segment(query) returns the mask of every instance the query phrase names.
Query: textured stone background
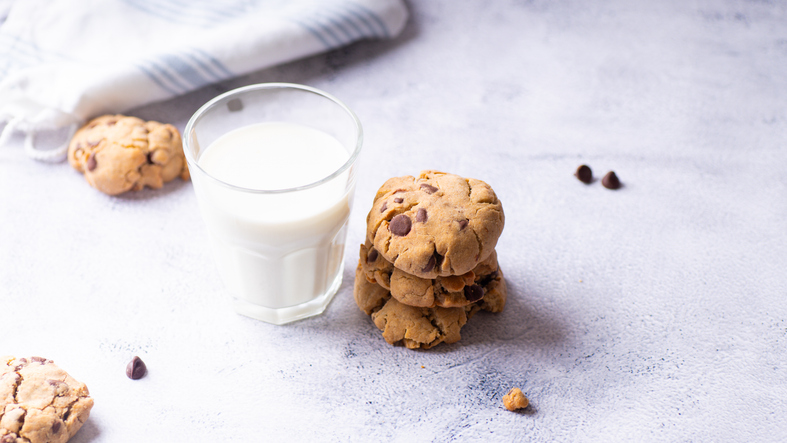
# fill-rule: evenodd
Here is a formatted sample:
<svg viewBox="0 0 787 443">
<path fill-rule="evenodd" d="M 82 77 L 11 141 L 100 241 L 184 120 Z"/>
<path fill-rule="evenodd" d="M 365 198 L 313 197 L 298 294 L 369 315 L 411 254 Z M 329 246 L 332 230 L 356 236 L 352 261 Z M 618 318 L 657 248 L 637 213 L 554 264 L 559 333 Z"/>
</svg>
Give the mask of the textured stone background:
<svg viewBox="0 0 787 443">
<path fill-rule="evenodd" d="M 186 96 L 132 111 L 139 117 L 172 122 L 182 130 L 192 112 L 219 92 L 255 82 L 284 81 L 308 84 L 337 95 L 359 114 L 367 134 L 346 255 L 344 285 L 324 316 L 281 327 L 247 319 L 232 312 L 207 250 L 207 239 L 190 183 L 177 181 L 165 187 L 111 199 L 93 190 L 66 164 L 42 164 L 25 158 L 19 137 L 0 153 L 0 353 L 50 357 L 89 387 L 97 406 L 74 442 L 181 441 L 256 441 L 263 435 L 274 441 L 442 441 L 480 439 L 491 441 L 781 441 L 787 440 L 787 173 L 787 1 L 549 1 L 451 2 L 410 2 L 412 17 L 403 35 L 394 41 L 370 41 L 203 89 Z M 351 281 L 373 193 L 386 177 L 413 174 L 430 167 L 489 181 L 503 202 L 508 221 L 497 251 L 511 292 L 503 314 L 479 314 L 463 329 L 461 342 L 418 352 L 388 345 L 352 300 Z M 626 186 L 618 192 L 580 183 L 571 174 L 581 162 L 590 165 L 597 176 L 614 169 Z M 512 386 L 520 386 L 532 402 L 522 414 L 504 411 L 500 398 Z M 140 355 L 150 368 L 147 378 L 128 381 L 123 368 L 132 355 Z"/>
</svg>

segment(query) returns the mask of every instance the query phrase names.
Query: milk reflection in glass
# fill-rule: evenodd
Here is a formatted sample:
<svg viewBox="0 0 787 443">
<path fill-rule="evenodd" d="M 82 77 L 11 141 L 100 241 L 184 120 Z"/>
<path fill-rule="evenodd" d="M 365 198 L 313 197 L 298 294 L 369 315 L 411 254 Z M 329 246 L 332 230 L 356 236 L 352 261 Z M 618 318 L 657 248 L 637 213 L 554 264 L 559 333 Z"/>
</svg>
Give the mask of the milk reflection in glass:
<svg viewBox="0 0 787 443">
<path fill-rule="evenodd" d="M 346 224 L 349 216 L 351 189 L 346 189 L 347 177 L 339 177 L 318 186 L 295 192 L 258 194 L 240 193 L 199 175 L 194 180 L 203 217 L 208 226 L 218 267 L 230 292 L 236 299 L 236 309 L 255 318 L 254 305 L 272 308 L 282 308 L 302 304 L 336 288 L 340 284 Z M 197 161 L 200 167 L 211 176 L 228 184 L 253 190 L 280 190 L 308 185 L 323 179 L 339 169 L 348 159 L 350 155 L 337 139 L 319 130 L 293 123 L 267 122 L 240 127 L 221 136 L 202 152 Z"/>
</svg>

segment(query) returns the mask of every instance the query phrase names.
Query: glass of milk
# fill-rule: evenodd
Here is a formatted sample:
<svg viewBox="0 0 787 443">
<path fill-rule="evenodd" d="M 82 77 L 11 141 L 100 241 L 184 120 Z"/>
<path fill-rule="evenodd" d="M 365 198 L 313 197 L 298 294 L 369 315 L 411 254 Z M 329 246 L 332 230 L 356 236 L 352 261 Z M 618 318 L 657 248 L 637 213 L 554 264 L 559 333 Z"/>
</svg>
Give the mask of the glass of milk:
<svg viewBox="0 0 787 443">
<path fill-rule="evenodd" d="M 184 149 L 201 213 L 207 227 L 216 263 L 238 313 L 274 324 L 282 324 L 322 313 L 340 287 L 343 270 L 343 254 L 356 177 L 356 162 L 362 147 L 362 127 L 356 115 L 344 104 L 329 94 L 307 86 L 283 83 L 268 83 L 243 87 L 218 96 L 201 107 L 188 122 L 184 135 Z"/>
</svg>

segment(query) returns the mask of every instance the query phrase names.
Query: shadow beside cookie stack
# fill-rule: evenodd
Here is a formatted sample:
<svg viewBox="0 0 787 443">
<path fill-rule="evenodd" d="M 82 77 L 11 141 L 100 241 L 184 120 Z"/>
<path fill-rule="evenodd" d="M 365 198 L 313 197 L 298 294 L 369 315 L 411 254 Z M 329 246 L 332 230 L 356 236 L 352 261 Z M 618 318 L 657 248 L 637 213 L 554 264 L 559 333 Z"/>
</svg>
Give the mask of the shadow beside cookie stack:
<svg viewBox="0 0 787 443">
<path fill-rule="evenodd" d="M 504 309 L 507 293 L 503 275 L 498 265 L 495 247 L 504 225 L 504 215 L 501 203 L 490 186 L 483 181 L 435 171 L 422 171 L 418 177 L 407 176 L 388 179 L 379 189 L 367 218 L 366 242 L 361 247 L 354 287 L 354 297 L 358 307 L 370 316 L 389 344 L 402 344 L 408 348 L 429 348 L 443 342 L 454 343 L 460 339 L 460 330 L 479 309 L 499 313 Z"/>
</svg>

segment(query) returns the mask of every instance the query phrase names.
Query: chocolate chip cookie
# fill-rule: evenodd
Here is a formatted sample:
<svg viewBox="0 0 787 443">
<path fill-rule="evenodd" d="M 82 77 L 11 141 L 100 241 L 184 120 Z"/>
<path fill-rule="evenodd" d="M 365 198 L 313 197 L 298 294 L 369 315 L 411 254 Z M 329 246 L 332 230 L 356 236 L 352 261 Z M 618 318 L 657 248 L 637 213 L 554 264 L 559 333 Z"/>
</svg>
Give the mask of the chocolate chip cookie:
<svg viewBox="0 0 787 443">
<path fill-rule="evenodd" d="M 502 205 L 491 187 L 483 181 L 435 171 L 422 171 L 419 177 L 406 176 L 389 179 L 379 189 L 367 218 L 367 238 L 381 255 L 396 268 L 421 278 L 432 279 L 438 276 L 462 275 L 470 271 L 491 254 L 504 227 L 504 215 Z"/>
<path fill-rule="evenodd" d="M 461 327 L 467 322 L 467 312 L 462 308 L 422 308 L 405 305 L 390 296 L 390 292 L 378 285 L 367 280 L 359 264 L 357 268 L 354 289 L 354 295 L 356 302 L 361 309 L 372 317 L 374 323 L 382 332 L 383 338 L 390 344 L 401 343 L 408 348 L 413 349 L 421 348 L 428 349 L 442 342 L 451 343 L 459 341 Z"/>
<path fill-rule="evenodd" d="M 461 329 L 470 317 L 479 311 L 502 312 L 506 299 L 506 288 L 502 273 L 499 269 L 489 275 L 482 281 L 485 294 L 484 298 L 467 306 L 446 308 L 440 307 L 428 308 L 411 306 L 404 304 L 392 297 L 390 291 L 367 278 L 362 268 L 361 259 L 357 268 L 353 294 L 357 305 L 362 311 L 371 316 L 374 323 L 383 333 L 383 338 L 390 344 L 401 343 L 410 349 L 421 348 L 428 349 L 442 342 L 451 343 L 459 341 Z"/>
<path fill-rule="evenodd" d="M 177 177 L 188 181 L 189 174 L 182 148 L 181 136 L 174 126 L 153 121 L 144 121 L 138 118 L 119 115 L 106 115 L 94 119 L 76 132 L 69 145 L 68 155 L 69 163 L 77 170 L 83 173 L 89 184 L 102 192 L 111 195 L 116 195 L 131 190 L 141 190 L 146 186 L 157 189 Z"/>
<path fill-rule="evenodd" d="M 88 418 L 93 402 L 85 385 L 77 381 L 49 360 L 39 357 L 24 358 L 2 357 L 0 361 L 0 443 L 64 443 L 74 435 Z"/>
<path fill-rule="evenodd" d="M 471 271 L 459 276 L 436 277 L 435 279 L 426 279 L 406 273 L 385 260 L 374 248 L 368 240 L 361 248 L 360 255 L 362 269 L 368 281 L 375 283 L 390 291 L 393 298 L 404 304 L 417 307 L 463 307 L 479 301 L 483 298 L 486 292 L 485 283 L 492 281 L 492 274 L 498 271 L 497 255 L 494 251 Z"/>
</svg>

